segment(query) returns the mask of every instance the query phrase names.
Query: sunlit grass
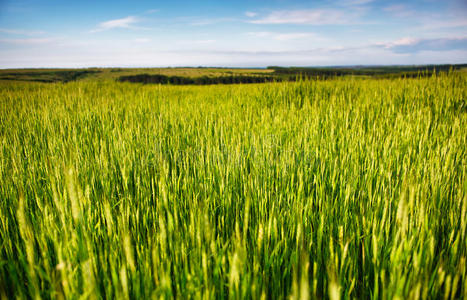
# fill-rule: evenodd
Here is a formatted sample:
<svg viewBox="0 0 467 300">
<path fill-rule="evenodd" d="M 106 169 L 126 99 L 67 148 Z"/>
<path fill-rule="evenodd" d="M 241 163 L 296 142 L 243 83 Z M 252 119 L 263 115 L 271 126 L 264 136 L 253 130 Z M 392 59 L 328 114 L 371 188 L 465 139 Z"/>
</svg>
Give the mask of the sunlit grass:
<svg viewBox="0 0 467 300">
<path fill-rule="evenodd" d="M 425 79 L 368 80 L 337 79 L 331 81 L 195 87 L 144 85 L 104 82 L 80 82 L 64 84 L 0 83 L 0 297 L 42 298 L 148 298 L 152 297 L 205 298 L 400 298 L 466 298 L 466 256 L 467 180 L 466 176 L 467 94 L 465 73 L 454 73 Z"/>
</svg>

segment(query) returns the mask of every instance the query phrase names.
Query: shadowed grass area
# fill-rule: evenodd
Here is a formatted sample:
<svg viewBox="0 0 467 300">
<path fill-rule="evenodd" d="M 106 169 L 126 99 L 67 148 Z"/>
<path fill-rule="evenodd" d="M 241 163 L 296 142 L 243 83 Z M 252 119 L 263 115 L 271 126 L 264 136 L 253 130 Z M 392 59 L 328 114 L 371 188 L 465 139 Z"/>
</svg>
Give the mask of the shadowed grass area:
<svg viewBox="0 0 467 300">
<path fill-rule="evenodd" d="M 466 275 L 467 155 L 466 73 L 449 73 L 426 78 L 380 80 L 343 78 L 325 81 L 305 81 L 244 85 L 192 86 L 156 86 L 114 82 L 28 83 L 0 82 L 0 259 L 0 295 L 10 298 L 76 298 L 80 297 L 113 298 L 287 298 L 455 299 L 467 297 Z"/>
<path fill-rule="evenodd" d="M 122 77 L 128 77 L 146 74 L 153 76 L 173 76 L 185 78 L 205 77 L 214 78 L 221 77 L 244 76 L 256 77 L 269 76 L 275 71 L 264 69 L 239 69 L 217 68 L 89 68 L 85 69 L 10 69 L 0 70 L 0 80 L 7 80 L 45 82 L 65 82 L 78 80 L 81 81 L 115 81 Z"/>
<path fill-rule="evenodd" d="M 24 70 L 0 70 L 0 80 L 23 81 L 46 82 L 46 83 L 57 82 L 66 82 L 75 81 L 100 72 L 96 70 L 82 69 L 68 69 L 70 70 L 62 69 L 64 70 L 56 69 L 26 69 Z"/>
<path fill-rule="evenodd" d="M 282 81 L 281 78 L 272 76 L 264 76 L 252 75 L 248 76 L 240 75 L 222 76 L 210 77 L 206 76 L 198 77 L 192 77 L 170 76 L 160 75 L 138 74 L 140 75 L 124 76 L 121 77 L 117 80 L 121 82 L 126 82 L 150 84 L 161 84 L 184 85 L 201 85 L 224 84 L 253 83 L 262 83 L 271 82 Z"/>
</svg>

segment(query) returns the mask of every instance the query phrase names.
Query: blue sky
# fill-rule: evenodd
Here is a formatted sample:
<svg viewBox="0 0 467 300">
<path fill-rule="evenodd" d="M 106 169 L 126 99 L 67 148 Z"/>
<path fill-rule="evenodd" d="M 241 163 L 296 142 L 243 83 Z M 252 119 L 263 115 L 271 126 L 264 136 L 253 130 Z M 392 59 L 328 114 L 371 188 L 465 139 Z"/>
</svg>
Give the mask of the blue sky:
<svg viewBox="0 0 467 300">
<path fill-rule="evenodd" d="M 404 1 L 353 0 L 289 1 L 283 0 L 217 1 L 118 1 L 4 0 L 0 0 L 0 68 L 29 67 L 116 67 L 208 66 L 247 67 L 264 67 L 270 65 L 298 66 L 453 63 L 467 63 L 467 0 L 426 0 Z"/>
</svg>

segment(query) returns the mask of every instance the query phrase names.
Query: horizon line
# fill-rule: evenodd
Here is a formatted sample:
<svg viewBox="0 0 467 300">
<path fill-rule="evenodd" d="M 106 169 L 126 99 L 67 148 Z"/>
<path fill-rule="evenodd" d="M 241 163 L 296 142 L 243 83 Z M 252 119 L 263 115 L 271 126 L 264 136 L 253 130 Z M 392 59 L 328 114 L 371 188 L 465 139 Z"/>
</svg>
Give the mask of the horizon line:
<svg viewBox="0 0 467 300">
<path fill-rule="evenodd" d="M 279 65 L 257 66 L 253 67 L 249 66 L 202 66 L 203 65 L 195 66 L 146 66 L 99 66 L 77 67 L 16 67 L 8 68 L 0 67 L 0 70 L 36 70 L 69 69 L 184 69 L 182 68 L 198 69 L 266 69 L 274 67 L 289 68 L 334 68 L 357 67 L 367 68 L 370 67 L 396 67 L 413 66 L 417 67 L 430 66 L 444 66 L 448 65 L 453 66 L 467 66 L 467 62 L 463 63 L 435 63 L 413 64 L 360 64 L 338 65 Z"/>
</svg>

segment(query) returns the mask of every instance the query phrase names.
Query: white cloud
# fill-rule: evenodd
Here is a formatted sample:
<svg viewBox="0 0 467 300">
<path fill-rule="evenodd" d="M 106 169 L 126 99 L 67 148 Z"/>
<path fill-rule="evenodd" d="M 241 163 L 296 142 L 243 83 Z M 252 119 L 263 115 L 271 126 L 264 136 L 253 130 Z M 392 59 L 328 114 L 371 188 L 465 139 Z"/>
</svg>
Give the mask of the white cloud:
<svg viewBox="0 0 467 300">
<path fill-rule="evenodd" d="M 140 21 L 139 18 L 132 16 L 128 16 L 128 17 L 106 21 L 99 24 L 98 25 L 96 29 L 92 30 L 92 32 L 97 32 L 102 31 L 119 28 L 136 28 L 132 26 Z"/>
<path fill-rule="evenodd" d="M 418 41 L 418 39 L 413 38 L 409 37 L 405 37 L 397 40 L 391 43 L 391 46 L 402 46 L 413 45 L 417 43 Z"/>
<path fill-rule="evenodd" d="M 258 15 L 256 12 L 247 11 L 246 13 L 245 11 L 245 16 L 250 17 L 250 18 L 254 17 Z"/>
<path fill-rule="evenodd" d="M 89 67 L 93 66 L 112 67 L 138 67 L 193 66 L 256 67 L 262 67 L 270 65 L 297 66 L 303 66 L 391 64 L 418 64 L 441 63 L 465 63 L 467 50 L 430 51 L 404 52 L 373 45 L 365 45 L 354 47 L 325 47 L 300 50 L 286 50 L 274 51 L 248 47 L 242 49 L 240 45 L 232 50 L 212 49 L 197 49 L 193 47 L 180 47 L 164 50 L 160 50 L 150 47 L 132 47 L 131 43 L 122 43 L 112 44 L 107 42 L 97 41 L 93 48 L 86 45 L 71 47 L 49 47 L 45 48 L 35 47 L 23 47 L 19 49 L 0 49 L 0 68 L 39 67 Z"/>
<path fill-rule="evenodd" d="M 151 39 L 145 38 L 137 38 L 133 39 L 133 42 L 140 43 L 146 43 L 151 42 Z"/>
<path fill-rule="evenodd" d="M 291 10 L 275 11 L 264 18 L 250 21 L 250 23 L 259 24 L 298 24 L 321 25 L 346 24 L 350 23 L 358 16 L 354 13 L 344 12 L 343 10 L 323 9 L 318 9 L 314 10 Z"/>
</svg>

